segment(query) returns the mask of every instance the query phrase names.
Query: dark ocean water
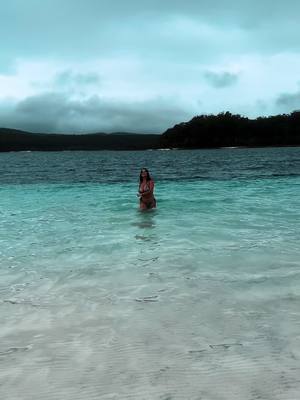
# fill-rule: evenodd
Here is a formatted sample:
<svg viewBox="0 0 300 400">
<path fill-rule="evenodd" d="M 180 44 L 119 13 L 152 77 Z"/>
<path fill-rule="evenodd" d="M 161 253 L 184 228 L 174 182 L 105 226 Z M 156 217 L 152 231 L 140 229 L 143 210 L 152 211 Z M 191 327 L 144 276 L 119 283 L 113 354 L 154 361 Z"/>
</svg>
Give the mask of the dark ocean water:
<svg viewBox="0 0 300 400">
<path fill-rule="evenodd" d="M 151 151 L 109 151 L 89 152 L 85 151 L 47 152 L 13 152 L 0 154 L 0 168 L 1 172 L 0 183 L 73 183 L 96 182 L 100 183 L 136 181 L 140 168 L 147 165 L 157 180 L 215 179 L 230 179 L 243 178 L 283 177 L 300 175 L 300 148 L 294 148 L 222 149 L 209 150 Z"/>
</svg>

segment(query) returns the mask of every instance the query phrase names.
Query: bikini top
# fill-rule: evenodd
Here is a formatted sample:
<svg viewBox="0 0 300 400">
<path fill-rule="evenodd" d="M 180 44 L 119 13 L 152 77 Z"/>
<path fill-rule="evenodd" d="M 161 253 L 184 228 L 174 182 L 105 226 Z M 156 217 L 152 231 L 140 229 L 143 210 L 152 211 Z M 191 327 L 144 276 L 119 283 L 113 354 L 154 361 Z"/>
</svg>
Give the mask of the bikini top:
<svg viewBox="0 0 300 400">
<path fill-rule="evenodd" d="M 142 188 L 142 184 L 140 184 L 140 191 L 144 192 L 150 190 L 150 187 L 147 182 L 143 187 L 143 190 Z M 152 180 L 148 182 L 154 182 Z"/>
</svg>

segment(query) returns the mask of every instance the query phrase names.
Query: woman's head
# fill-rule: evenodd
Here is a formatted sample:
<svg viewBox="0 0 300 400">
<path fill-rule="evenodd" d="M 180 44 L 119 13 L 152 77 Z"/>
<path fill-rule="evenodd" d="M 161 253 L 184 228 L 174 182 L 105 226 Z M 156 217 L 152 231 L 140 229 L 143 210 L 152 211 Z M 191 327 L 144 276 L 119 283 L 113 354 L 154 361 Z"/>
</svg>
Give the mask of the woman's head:
<svg viewBox="0 0 300 400">
<path fill-rule="evenodd" d="M 143 178 L 146 178 L 147 181 L 151 180 L 150 174 L 147 168 L 142 168 L 140 172 L 140 182 L 142 182 Z"/>
</svg>

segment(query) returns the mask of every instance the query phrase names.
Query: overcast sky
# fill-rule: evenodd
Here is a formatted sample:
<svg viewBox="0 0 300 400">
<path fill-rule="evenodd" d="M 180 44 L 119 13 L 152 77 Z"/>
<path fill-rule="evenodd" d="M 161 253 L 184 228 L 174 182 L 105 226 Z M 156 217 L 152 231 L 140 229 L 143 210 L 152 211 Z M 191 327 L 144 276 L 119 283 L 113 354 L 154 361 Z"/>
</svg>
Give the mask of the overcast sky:
<svg viewBox="0 0 300 400">
<path fill-rule="evenodd" d="M 251 117 L 290 112 L 300 107 L 300 0 L 279 1 L 275 0 L 150 0 L 3 0 L 0 9 L 0 127 L 9 127 L 38 132 L 74 132 L 123 131 L 160 133 L 176 123 L 188 120 L 195 115 L 228 111 Z"/>
</svg>

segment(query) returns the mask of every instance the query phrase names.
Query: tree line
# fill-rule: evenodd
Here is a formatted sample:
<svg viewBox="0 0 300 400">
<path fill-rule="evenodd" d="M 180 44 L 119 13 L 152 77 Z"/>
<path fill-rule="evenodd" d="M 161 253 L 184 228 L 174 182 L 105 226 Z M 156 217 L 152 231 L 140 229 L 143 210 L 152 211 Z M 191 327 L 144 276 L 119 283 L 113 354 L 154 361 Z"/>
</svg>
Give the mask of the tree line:
<svg viewBox="0 0 300 400">
<path fill-rule="evenodd" d="M 300 111 L 295 111 L 290 114 L 286 114 L 264 117 L 259 117 L 256 119 L 250 119 L 246 117 L 228 112 L 224 112 L 217 115 L 202 115 L 192 118 L 189 122 L 185 122 L 178 124 L 164 132 L 161 139 L 161 146 L 175 148 L 209 148 L 220 147 L 243 146 L 277 146 L 300 145 Z"/>
</svg>

